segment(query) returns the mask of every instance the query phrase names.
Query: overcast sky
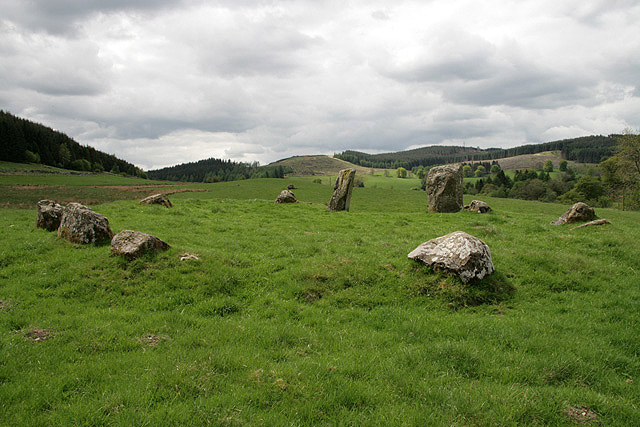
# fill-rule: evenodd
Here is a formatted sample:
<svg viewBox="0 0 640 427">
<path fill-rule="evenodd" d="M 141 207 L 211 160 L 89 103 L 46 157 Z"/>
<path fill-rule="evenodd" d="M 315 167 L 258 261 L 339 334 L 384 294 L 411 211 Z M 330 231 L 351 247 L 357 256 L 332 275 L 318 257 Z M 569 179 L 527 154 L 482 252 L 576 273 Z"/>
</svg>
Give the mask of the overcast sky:
<svg viewBox="0 0 640 427">
<path fill-rule="evenodd" d="M 293 155 L 326 154 L 352 149 L 370 152 L 395 151 L 435 144 L 506 147 L 593 134 L 607 134 L 640 127 L 640 3 L 635 0 L 500 0 L 364 1 L 143 0 L 0 0 L 0 108 L 65 132 L 80 143 L 90 145 L 149 169 L 212 157 L 266 163 Z"/>
</svg>

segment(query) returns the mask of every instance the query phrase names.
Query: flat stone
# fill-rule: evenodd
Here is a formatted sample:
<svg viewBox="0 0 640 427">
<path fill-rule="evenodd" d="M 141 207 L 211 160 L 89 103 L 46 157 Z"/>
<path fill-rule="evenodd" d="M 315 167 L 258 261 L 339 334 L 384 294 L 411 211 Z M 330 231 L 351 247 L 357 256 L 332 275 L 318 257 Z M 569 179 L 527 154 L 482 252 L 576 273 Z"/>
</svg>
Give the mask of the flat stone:
<svg viewBox="0 0 640 427">
<path fill-rule="evenodd" d="M 570 229 L 576 229 L 591 226 L 593 226 L 611 224 L 611 222 L 606 219 L 600 219 L 592 221 L 591 221 L 572 228 Z"/>
<path fill-rule="evenodd" d="M 408 257 L 430 266 L 435 270 L 453 274 L 459 277 L 463 282 L 468 283 L 482 279 L 494 272 L 494 268 L 489 247 L 481 240 L 462 231 L 457 231 L 425 242 L 409 253 Z"/>
<path fill-rule="evenodd" d="M 140 204 L 157 204 L 170 208 L 172 207 L 172 204 L 166 195 L 160 193 L 158 194 L 152 195 L 145 198 L 138 203 Z"/>
<path fill-rule="evenodd" d="M 72 242 L 84 244 L 97 243 L 111 239 L 113 234 L 110 228 L 108 219 L 104 216 L 93 211 L 88 207 L 78 203 L 69 203 L 63 210 L 62 218 L 57 232 L 58 236 L 66 239 Z"/>
<path fill-rule="evenodd" d="M 170 245 L 156 237 L 155 236 L 140 232 L 131 230 L 124 230 L 114 236 L 111 242 L 111 253 L 114 255 L 120 255 L 130 260 L 135 259 L 146 253 L 163 251 L 169 249 Z"/>
<path fill-rule="evenodd" d="M 468 205 L 464 206 L 463 210 L 475 212 L 482 214 L 487 213 L 491 211 L 490 207 L 486 202 L 478 200 L 474 200 Z"/>
</svg>

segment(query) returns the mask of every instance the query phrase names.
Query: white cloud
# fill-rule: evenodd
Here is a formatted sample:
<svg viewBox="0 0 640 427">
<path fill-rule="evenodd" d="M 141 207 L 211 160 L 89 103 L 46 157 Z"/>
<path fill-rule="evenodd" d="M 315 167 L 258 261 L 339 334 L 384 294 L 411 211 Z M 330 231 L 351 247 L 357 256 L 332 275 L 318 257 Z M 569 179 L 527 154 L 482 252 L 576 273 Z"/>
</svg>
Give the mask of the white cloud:
<svg viewBox="0 0 640 427">
<path fill-rule="evenodd" d="M 210 157 L 266 162 L 293 155 L 335 152 L 350 148 L 373 152 L 400 150 L 430 144 L 464 144 L 483 147 L 510 146 L 594 133 L 603 134 L 640 127 L 640 62 L 637 57 L 640 41 L 636 36 L 640 8 L 633 1 L 489 1 L 481 4 L 467 0 L 443 2 L 401 1 L 279 1 L 125 0 L 110 2 L 77 0 L 18 2 L 0 0 L 0 104 L 2 108 L 64 131 L 78 141 L 115 154 L 148 169 Z"/>
</svg>

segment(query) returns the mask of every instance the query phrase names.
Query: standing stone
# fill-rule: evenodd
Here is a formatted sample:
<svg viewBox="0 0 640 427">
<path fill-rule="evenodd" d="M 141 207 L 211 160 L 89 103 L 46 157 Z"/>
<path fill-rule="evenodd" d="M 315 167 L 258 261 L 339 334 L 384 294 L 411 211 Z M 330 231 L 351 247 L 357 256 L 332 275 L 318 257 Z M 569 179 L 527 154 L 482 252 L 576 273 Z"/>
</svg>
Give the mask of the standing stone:
<svg viewBox="0 0 640 427">
<path fill-rule="evenodd" d="M 297 198 L 296 200 L 294 193 L 289 190 L 283 190 L 277 197 L 275 200 L 275 203 L 297 203 Z"/>
<path fill-rule="evenodd" d="M 574 204 L 571 208 L 558 218 L 552 221 L 550 225 L 561 225 L 567 223 L 583 222 L 590 221 L 595 219 L 595 214 L 594 209 L 582 202 L 579 202 Z"/>
<path fill-rule="evenodd" d="M 429 171 L 426 182 L 426 190 L 428 194 L 428 210 L 432 212 L 457 212 L 461 210 L 463 206 L 463 185 L 462 187 L 463 178 L 461 164 L 434 167 Z"/>
<path fill-rule="evenodd" d="M 169 208 L 173 207 L 167 196 L 163 194 L 156 194 L 147 197 L 139 202 L 139 204 L 159 204 L 164 206 L 168 208 Z"/>
<path fill-rule="evenodd" d="M 468 283 L 476 280 L 480 280 L 494 272 L 494 268 L 489 247 L 481 240 L 462 231 L 457 231 L 425 242 L 408 254 L 409 258 L 420 261 L 430 266 L 437 271 L 443 271 L 457 275 L 463 282 Z"/>
<path fill-rule="evenodd" d="M 64 208 L 61 222 L 57 232 L 59 237 L 62 237 L 72 242 L 86 244 L 100 242 L 111 239 L 113 235 L 106 217 L 93 211 L 88 207 L 78 203 L 70 203 Z"/>
<path fill-rule="evenodd" d="M 135 259 L 147 252 L 157 252 L 167 250 L 171 246 L 157 237 L 137 231 L 128 230 L 124 230 L 114 236 L 111 242 L 111 253 L 114 255 L 121 255 L 130 260 Z"/>
<path fill-rule="evenodd" d="M 45 229 L 48 231 L 53 231 L 57 230 L 60 224 L 62 217 L 64 207 L 56 202 L 49 200 L 40 200 L 37 204 L 38 207 L 36 223 L 36 227 Z"/>
<path fill-rule="evenodd" d="M 351 196 L 355 178 L 356 171 L 352 169 L 344 169 L 339 172 L 334 187 L 334 192 L 329 203 L 329 211 L 335 212 L 344 210 L 349 211 Z"/>
</svg>

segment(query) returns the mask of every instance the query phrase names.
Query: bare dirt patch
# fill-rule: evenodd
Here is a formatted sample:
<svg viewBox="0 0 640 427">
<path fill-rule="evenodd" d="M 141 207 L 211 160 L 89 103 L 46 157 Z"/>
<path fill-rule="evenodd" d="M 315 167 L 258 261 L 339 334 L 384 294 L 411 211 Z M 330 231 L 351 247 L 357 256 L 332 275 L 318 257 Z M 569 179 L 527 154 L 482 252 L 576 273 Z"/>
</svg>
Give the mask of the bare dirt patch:
<svg viewBox="0 0 640 427">
<path fill-rule="evenodd" d="M 53 333 L 46 329 L 33 328 L 25 332 L 24 336 L 30 339 L 35 342 L 41 342 L 53 338 Z"/>
<path fill-rule="evenodd" d="M 162 336 L 150 334 L 140 337 L 139 341 L 143 344 L 150 347 L 154 347 L 156 346 L 161 342 L 167 339 L 167 337 L 166 336 Z"/>
<path fill-rule="evenodd" d="M 575 423 L 595 425 L 600 424 L 597 414 L 588 408 L 586 407 L 579 407 L 571 406 L 566 409 L 565 414 L 566 417 Z"/>
</svg>

